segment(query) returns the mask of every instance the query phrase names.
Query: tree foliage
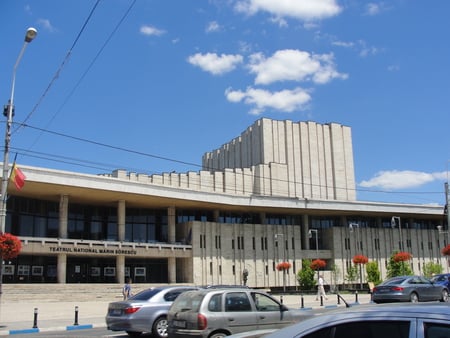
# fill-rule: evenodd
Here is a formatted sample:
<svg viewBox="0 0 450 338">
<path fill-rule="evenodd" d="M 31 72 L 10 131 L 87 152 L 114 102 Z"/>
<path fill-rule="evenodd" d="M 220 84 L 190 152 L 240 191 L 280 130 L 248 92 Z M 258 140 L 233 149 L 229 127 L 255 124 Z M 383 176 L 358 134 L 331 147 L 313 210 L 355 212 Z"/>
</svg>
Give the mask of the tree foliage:
<svg viewBox="0 0 450 338">
<path fill-rule="evenodd" d="M 387 268 L 387 277 L 389 278 L 397 276 L 409 275 L 413 275 L 413 273 L 409 263 L 405 260 L 398 260 L 398 252 L 394 252 L 391 256 L 388 263 Z"/>
<path fill-rule="evenodd" d="M 355 265 L 350 265 L 347 270 L 346 279 L 347 281 L 351 282 L 355 282 L 357 279 L 359 275 L 358 271 L 358 267 Z"/>
<path fill-rule="evenodd" d="M 378 265 L 379 264 L 375 261 L 371 261 L 366 264 L 367 281 L 369 282 L 373 282 L 376 286 L 377 285 L 381 283 L 381 274 Z"/>
<path fill-rule="evenodd" d="M 436 274 L 441 274 L 443 271 L 443 269 L 441 265 L 433 262 L 429 262 L 425 264 L 423 268 L 423 272 L 424 276 L 429 278 Z"/>
<path fill-rule="evenodd" d="M 311 267 L 311 260 L 304 259 L 303 261 L 302 259 L 302 269 L 299 270 L 297 274 L 297 279 L 301 290 L 310 290 L 314 288 L 316 284 L 315 277 L 314 279 L 315 273 L 315 272 Z"/>
</svg>

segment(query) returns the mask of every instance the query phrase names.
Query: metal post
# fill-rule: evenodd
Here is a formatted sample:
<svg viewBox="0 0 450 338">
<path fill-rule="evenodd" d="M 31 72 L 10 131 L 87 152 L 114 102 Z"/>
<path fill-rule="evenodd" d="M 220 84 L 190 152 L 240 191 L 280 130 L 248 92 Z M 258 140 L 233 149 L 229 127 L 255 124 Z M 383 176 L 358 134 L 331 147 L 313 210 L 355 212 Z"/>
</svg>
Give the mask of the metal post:
<svg viewBox="0 0 450 338">
<path fill-rule="evenodd" d="M 78 322 L 78 311 L 79 313 L 78 309 L 79 310 L 78 306 L 75 306 L 75 318 L 73 326 L 74 325 L 79 325 Z"/>
<path fill-rule="evenodd" d="M 304 306 L 304 297 L 305 296 L 301 295 L 301 307 L 303 310 Z"/>
<path fill-rule="evenodd" d="M 33 324 L 33 328 L 38 328 L 37 324 L 38 314 L 38 308 L 34 308 L 34 317 Z"/>
</svg>

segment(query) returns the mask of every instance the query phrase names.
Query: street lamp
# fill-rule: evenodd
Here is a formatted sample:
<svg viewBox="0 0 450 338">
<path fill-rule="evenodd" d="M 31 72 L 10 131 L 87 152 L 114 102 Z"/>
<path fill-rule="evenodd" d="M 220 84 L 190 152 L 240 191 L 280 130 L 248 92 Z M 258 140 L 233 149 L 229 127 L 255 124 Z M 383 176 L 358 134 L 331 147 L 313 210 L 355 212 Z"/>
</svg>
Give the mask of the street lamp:
<svg viewBox="0 0 450 338">
<path fill-rule="evenodd" d="M 37 35 L 37 30 L 31 27 L 27 29 L 23 45 L 15 63 L 12 76 L 12 85 L 10 98 L 8 104 L 4 108 L 4 114 L 7 118 L 5 134 L 5 140 L 3 164 L 3 168 L 0 192 L 1 193 L 0 214 L 0 235 L 5 232 L 7 205 L 7 189 L 9 177 L 9 148 L 11 136 L 11 128 L 13 120 L 14 110 L 14 96 L 16 72 L 23 55 L 27 46 Z M 1 301 L 2 290 L 3 268 L 3 258 L 0 256 L 0 299 Z"/>
<path fill-rule="evenodd" d="M 318 244 L 318 230 L 316 229 L 309 229 L 308 233 L 308 237 L 311 238 L 313 233 L 315 234 L 316 252 L 316 259 L 319 259 Z M 318 271 L 318 280 L 320 275 L 319 270 Z"/>
<path fill-rule="evenodd" d="M 399 235 L 400 241 L 400 251 L 403 251 L 403 241 L 402 236 L 401 221 L 400 217 L 396 216 L 393 216 L 391 219 L 391 227 L 393 228 L 397 227 L 396 226 L 398 220 Z"/>
<path fill-rule="evenodd" d="M 274 237 L 277 247 L 277 256 L 279 256 L 278 251 L 279 246 L 278 237 L 282 237 L 283 239 L 284 235 L 282 234 L 275 234 Z M 283 292 L 287 291 L 286 290 L 286 271 L 287 270 L 283 269 Z M 284 243 L 283 250 L 283 262 L 287 261 L 286 260 L 286 243 Z"/>
<path fill-rule="evenodd" d="M 355 228 L 356 228 L 355 237 L 355 255 L 358 254 L 359 250 L 363 248 L 362 247 L 359 237 L 359 224 L 357 223 L 350 223 L 349 225 L 349 229 L 350 233 L 353 233 Z M 362 290 L 362 264 L 359 264 L 360 289 Z"/>
<path fill-rule="evenodd" d="M 8 104 L 4 108 L 4 114 L 7 118 L 7 122 L 6 127 L 3 165 L 3 169 L 0 194 L 1 192 L 0 219 L 0 235 L 5 232 L 7 202 L 7 190 L 9 175 L 9 148 L 11 136 L 11 129 L 14 113 L 14 96 L 16 73 L 19 64 L 27 46 L 37 35 L 37 30 L 31 26 L 27 30 L 22 48 L 18 56 L 13 69 L 11 95 Z"/>
</svg>

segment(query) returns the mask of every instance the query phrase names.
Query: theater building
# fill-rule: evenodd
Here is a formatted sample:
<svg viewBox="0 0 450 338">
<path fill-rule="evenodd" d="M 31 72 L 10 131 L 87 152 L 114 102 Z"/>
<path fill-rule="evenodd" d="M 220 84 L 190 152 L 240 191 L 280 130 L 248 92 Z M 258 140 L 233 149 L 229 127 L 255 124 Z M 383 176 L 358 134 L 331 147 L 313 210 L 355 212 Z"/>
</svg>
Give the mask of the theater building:
<svg viewBox="0 0 450 338">
<path fill-rule="evenodd" d="M 19 236 L 23 245 L 20 255 L 3 266 L 4 282 L 107 283 L 122 283 L 128 275 L 137 283 L 241 284 L 244 270 L 248 271 L 248 285 L 255 287 L 297 286 L 296 275 L 303 259 L 321 258 L 328 263 L 324 271 L 327 280 L 342 284 L 355 254 L 362 254 L 379 263 L 382 277 L 386 277 L 386 264 L 393 251 L 401 249 L 414 255 L 410 265 L 415 273 L 420 274 L 426 262 L 438 262 L 448 269 L 446 261 L 439 252 L 448 242 L 448 234 L 438 233 L 437 226 L 443 224 L 443 206 L 435 206 L 358 201 L 356 197 L 351 128 L 336 123 L 324 124 L 309 122 L 278 121 L 262 118 L 251 125 L 237 138 L 215 150 L 204 154 L 200 172 L 144 174 L 122 170 L 96 175 L 19 165 L 26 177 L 25 187 L 18 191 L 13 185 L 8 188 L 6 231 Z M 277 263 L 290 262 L 292 267 L 285 273 L 276 269 Z M 392 227 L 393 216 L 397 223 Z"/>
</svg>

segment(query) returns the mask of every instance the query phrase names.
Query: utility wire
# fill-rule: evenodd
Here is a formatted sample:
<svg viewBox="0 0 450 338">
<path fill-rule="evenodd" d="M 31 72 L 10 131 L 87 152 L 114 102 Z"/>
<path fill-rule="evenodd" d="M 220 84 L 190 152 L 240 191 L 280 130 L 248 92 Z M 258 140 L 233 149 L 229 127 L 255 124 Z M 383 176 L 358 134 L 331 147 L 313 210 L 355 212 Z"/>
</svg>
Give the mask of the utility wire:
<svg viewBox="0 0 450 338">
<path fill-rule="evenodd" d="M 23 121 L 24 125 L 31 117 L 40 105 L 50 90 L 53 85 L 59 77 L 61 72 L 70 59 L 71 54 L 85 29 L 92 16 L 100 1 L 101 0 L 97 0 L 97 1 L 91 10 L 81 29 L 73 43 L 59 67 L 50 82 L 46 89 L 39 99 L 38 101 L 30 112 Z M 17 132 L 21 127 L 21 125 L 14 131 Z"/>
</svg>

